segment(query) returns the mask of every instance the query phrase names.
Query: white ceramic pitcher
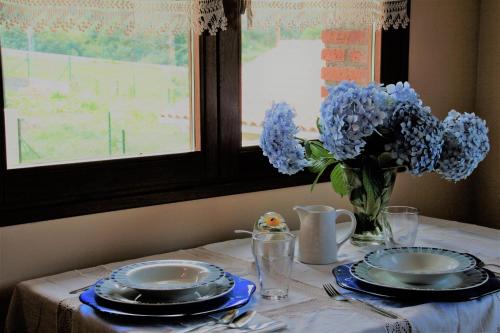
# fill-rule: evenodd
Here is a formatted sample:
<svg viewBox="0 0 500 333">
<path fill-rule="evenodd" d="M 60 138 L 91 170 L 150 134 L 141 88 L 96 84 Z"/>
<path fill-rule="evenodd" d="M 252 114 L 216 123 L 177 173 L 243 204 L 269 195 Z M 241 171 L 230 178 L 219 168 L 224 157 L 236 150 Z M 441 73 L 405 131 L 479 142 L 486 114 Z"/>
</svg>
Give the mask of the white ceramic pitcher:
<svg viewBox="0 0 500 333">
<path fill-rule="evenodd" d="M 329 206 L 319 205 L 312 205 L 310 206 L 295 206 L 293 209 L 298 213 L 300 220 L 299 245 L 299 250 L 298 255 L 301 262 L 309 264 L 330 264 L 337 261 L 337 254 L 338 248 L 350 238 L 354 232 L 356 227 L 356 219 L 353 213 L 347 210 L 334 208 Z M 336 229 L 336 218 L 343 214 L 348 215 L 351 219 L 351 227 L 348 234 L 343 237 L 343 239 L 337 240 Z"/>
</svg>

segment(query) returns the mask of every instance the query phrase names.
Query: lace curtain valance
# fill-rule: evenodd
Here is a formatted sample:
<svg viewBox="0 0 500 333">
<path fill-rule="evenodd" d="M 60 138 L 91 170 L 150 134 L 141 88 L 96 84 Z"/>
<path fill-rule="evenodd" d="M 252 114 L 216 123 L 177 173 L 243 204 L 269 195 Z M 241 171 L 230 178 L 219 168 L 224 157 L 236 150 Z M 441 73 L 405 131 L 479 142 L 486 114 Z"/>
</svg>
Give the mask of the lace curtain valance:
<svg viewBox="0 0 500 333">
<path fill-rule="evenodd" d="M 226 29 L 227 21 L 224 11 L 222 0 L 0 0 L 0 24 L 6 28 L 18 27 L 25 30 L 30 29 L 37 31 L 50 30 L 54 31 L 87 30 L 103 31 L 110 33 L 119 30 L 128 34 L 139 33 L 154 34 L 182 32 L 191 29 L 198 33 L 206 31 L 214 35 L 217 31 Z"/>
<path fill-rule="evenodd" d="M 5 28 L 20 28 L 24 30 L 42 31 L 47 30 L 53 31 L 88 30 L 102 31 L 110 33 L 119 30 L 127 34 L 142 33 L 155 34 L 180 32 L 191 29 L 198 33 L 205 31 L 213 34 L 226 29 L 227 23 L 222 0 L 0 0 L 0 25 Z M 269 27 L 279 25 L 301 29 L 321 25 L 326 28 L 333 27 L 356 27 L 374 24 L 379 28 L 406 26 L 409 21 L 406 12 L 407 0 L 241 0 L 246 10 L 247 23 L 251 27 Z"/>
<path fill-rule="evenodd" d="M 374 25 L 378 29 L 382 28 L 386 29 L 391 28 L 406 27 L 409 21 L 407 14 L 407 0 L 244 0 L 248 28 L 269 28 L 277 25 L 288 28 L 302 29 L 319 26 L 326 28 L 361 28 Z"/>
</svg>

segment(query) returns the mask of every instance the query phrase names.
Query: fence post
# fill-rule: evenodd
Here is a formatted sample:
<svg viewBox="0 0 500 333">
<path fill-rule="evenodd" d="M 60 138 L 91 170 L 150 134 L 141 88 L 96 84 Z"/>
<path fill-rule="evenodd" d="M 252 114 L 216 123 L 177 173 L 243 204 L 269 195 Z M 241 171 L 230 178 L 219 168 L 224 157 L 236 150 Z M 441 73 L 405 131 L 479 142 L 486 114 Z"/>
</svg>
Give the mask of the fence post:
<svg viewBox="0 0 500 333">
<path fill-rule="evenodd" d="M 22 140 L 21 123 L 22 119 L 18 118 L 17 121 L 18 139 L 18 161 L 20 165 L 22 162 Z"/>
<path fill-rule="evenodd" d="M 108 152 L 110 157 L 112 154 L 112 135 L 111 130 L 112 132 L 111 121 L 111 112 L 108 111 Z"/>
<path fill-rule="evenodd" d="M 123 129 L 121 130 L 122 138 L 122 154 L 125 154 L 126 152 L 126 137 L 125 130 Z"/>
</svg>

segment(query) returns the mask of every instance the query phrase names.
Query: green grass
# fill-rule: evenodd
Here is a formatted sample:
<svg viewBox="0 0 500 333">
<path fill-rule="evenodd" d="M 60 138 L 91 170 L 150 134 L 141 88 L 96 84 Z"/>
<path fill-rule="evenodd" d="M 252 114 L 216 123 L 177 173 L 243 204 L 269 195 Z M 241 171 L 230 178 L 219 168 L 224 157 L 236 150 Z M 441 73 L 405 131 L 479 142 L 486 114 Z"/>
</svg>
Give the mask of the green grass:
<svg viewBox="0 0 500 333">
<path fill-rule="evenodd" d="M 22 162 L 27 164 L 104 158 L 109 157 L 108 122 L 108 112 L 111 112 L 111 156 L 122 156 L 122 129 L 125 133 L 126 155 L 169 153 L 191 150 L 190 133 L 174 124 L 165 124 L 160 122 L 160 116 L 167 113 L 174 104 L 189 97 L 189 75 L 187 67 L 179 67 L 114 61 L 95 59 L 73 59 L 69 61 L 67 57 L 41 54 L 34 54 L 29 61 L 30 67 L 26 58 L 5 52 L 2 57 L 6 90 L 6 108 L 17 110 L 17 115 L 21 120 L 21 134 L 23 142 L 21 146 Z M 28 85 L 28 71 L 32 79 L 32 84 Z"/>
<path fill-rule="evenodd" d="M 131 62 L 93 58 L 70 57 L 66 55 L 34 52 L 28 59 L 25 53 L 2 49 L 3 68 L 7 109 L 15 110 L 21 122 L 21 146 L 22 164 L 31 164 L 92 159 L 102 159 L 110 157 L 173 153 L 192 150 L 191 135 L 188 129 L 183 129 L 174 123 L 167 124 L 160 122 L 161 115 L 166 113 L 177 103 L 190 98 L 190 88 L 189 71 L 187 67 Z M 243 41 L 242 59 L 247 63 L 276 46 L 276 31 L 243 31 L 242 35 Z M 75 36 L 63 34 L 59 36 L 37 36 L 38 46 L 45 45 L 50 52 L 74 54 L 72 50 L 59 48 L 72 43 Z M 281 39 L 317 39 L 320 35 L 320 29 L 311 29 L 301 32 L 282 29 Z M 19 33 L 4 36 L 4 45 L 20 48 L 27 48 L 24 33 Z M 95 40 L 87 36 L 77 35 L 90 43 L 99 43 L 112 57 L 116 49 L 106 44 L 121 42 L 112 38 Z M 134 47 L 133 49 L 148 48 L 151 53 L 145 59 L 158 55 L 162 51 L 154 44 Z M 258 134 L 244 133 L 243 140 L 258 140 Z M 109 138 L 108 116 L 111 112 L 111 142 Z M 17 155 L 9 159 L 11 164 L 18 165 Z M 132 55 L 122 50 L 120 60 Z M 17 145 L 18 137 L 11 137 L 7 140 Z M 125 144 L 122 140 L 122 131 L 125 131 Z M 121 153 L 124 145 L 126 153 Z M 108 149 L 111 143 L 111 155 Z M 57 46 L 57 50 L 49 50 Z"/>
</svg>

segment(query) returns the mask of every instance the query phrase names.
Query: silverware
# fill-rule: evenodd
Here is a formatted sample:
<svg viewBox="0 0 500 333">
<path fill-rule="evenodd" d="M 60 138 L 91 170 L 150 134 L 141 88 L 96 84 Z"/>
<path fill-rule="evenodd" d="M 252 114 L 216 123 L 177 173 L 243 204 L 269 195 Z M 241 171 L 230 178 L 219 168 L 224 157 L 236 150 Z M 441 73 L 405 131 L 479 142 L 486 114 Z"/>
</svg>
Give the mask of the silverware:
<svg viewBox="0 0 500 333">
<path fill-rule="evenodd" d="M 241 328 L 245 326 L 253 319 L 257 312 L 252 310 L 245 312 L 241 315 L 236 318 L 233 322 L 228 325 L 229 328 Z"/>
<path fill-rule="evenodd" d="M 184 333 L 206 333 L 222 327 L 227 327 L 239 318 L 245 315 L 248 312 L 245 312 L 238 316 L 238 309 L 230 310 L 219 319 L 217 320 L 209 321 L 208 323 L 204 323 L 200 326 L 194 328 Z"/>
<path fill-rule="evenodd" d="M 77 294 L 77 293 L 85 291 L 90 288 L 95 284 L 93 282 L 93 284 L 82 287 L 81 288 L 70 291 L 69 294 Z"/>
<path fill-rule="evenodd" d="M 338 301 L 347 301 L 352 304 L 356 304 L 361 305 L 381 315 L 394 319 L 400 319 L 401 317 L 394 313 L 378 307 L 367 302 L 351 297 L 344 296 L 340 292 L 336 290 L 332 284 L 327 283 L 322 286 L 328 295 Z"/>
<path fill-rule="evenodd" d="M 256 331 L 264 331 L 269 332 L 280 329 L 286 328 L 287 326 L 285 323 L 273 320 L 267 322 L 258 324 L 254 324 L 246 326 L 246 329 L 250 330 L 251 332 Z"/>
</svg>

